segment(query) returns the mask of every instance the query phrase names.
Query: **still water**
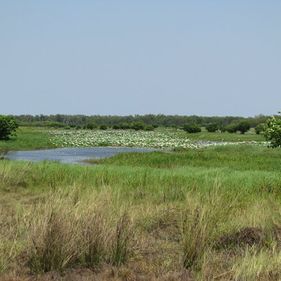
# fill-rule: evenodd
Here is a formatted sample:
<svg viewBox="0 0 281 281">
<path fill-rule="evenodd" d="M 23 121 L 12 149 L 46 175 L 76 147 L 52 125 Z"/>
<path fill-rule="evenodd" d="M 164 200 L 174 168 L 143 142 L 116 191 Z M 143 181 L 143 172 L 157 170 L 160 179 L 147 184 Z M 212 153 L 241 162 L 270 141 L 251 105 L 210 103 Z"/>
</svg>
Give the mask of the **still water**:
<svg viewBox="0 0 281 281">
<path fill-rule="evenodd" d="M 86 148 L 69 148 L 47 149 L 43 150 L 23 151 L 12 151 L 8 152 L 5 156 L 6 159 L 15 160 L 22 160 L 35 162 L 47 160 L 50 161 L 58 161 L 64 163 L 73 163 L 86 164 L 82 162 L 90 159 L 98 159 L 111 157 L 115 155 L 120 153 L 137 152 L 148 152 L 155 151 L 154 149 L 142 148 L 118 147 L 90 147 Z"/>
</svg>

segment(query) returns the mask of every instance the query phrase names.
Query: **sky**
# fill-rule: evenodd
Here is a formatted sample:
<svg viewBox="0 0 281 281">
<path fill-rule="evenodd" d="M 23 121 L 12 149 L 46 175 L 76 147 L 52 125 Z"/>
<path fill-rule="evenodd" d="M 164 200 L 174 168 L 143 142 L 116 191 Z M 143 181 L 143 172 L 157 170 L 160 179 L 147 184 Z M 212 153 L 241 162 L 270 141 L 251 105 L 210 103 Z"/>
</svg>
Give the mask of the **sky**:
<svg viewBox="0 0 281 281">
<path fill-rule="evenodd" d="M 74 114 L 97 115 L 164 114 L 218 116 L 228 115 L 243 116 L 252 116 L 260 114 L 274 114 L 281 110 L 281 0 L 275 0 L 189 0 L 140 0 L 98 0 L 0 0 L 0 114 Z"/>
</svg>

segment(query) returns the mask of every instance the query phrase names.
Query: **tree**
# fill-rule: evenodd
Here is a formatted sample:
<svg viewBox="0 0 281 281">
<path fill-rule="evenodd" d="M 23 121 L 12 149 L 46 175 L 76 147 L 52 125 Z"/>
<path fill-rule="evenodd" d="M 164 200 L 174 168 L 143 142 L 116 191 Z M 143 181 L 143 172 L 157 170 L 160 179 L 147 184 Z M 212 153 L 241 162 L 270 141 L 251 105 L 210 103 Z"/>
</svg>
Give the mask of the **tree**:
<svg viewBox="0 0 281 281">
<path fill-rule="evenodd" d="M 216 132 L 219 128 L 218 124 L 214 123 L 209 123 L 211 124 L 206 125 L 206 128 L 208 132 Z"/>
<path fill-rule="evenodd" d="M 108 127 L 106 125 L 102 125 L 98 128 L 100 128 L 100 130 L 107 130 Z"/>
<path fill-rule="evenodd" d="M 183 126 L 183 130 L 189 133 L 196 133 L 201 132 L 201 128 L 197 125 L 195 124 L 186 124 Z"/>
<path fill-rule="evenodd" d="M 0 115 L 0 140 L 6 140 L 10 138 L 10 136 L 11 136 L 15 133 L 17 128 L 18 128 L 18 125 L 16 121 L 13 117 Z"/>
<path fill-rule="evenodd" d="M 95 123 L 88 123 L 85 125 L 85 129 L 92 130 L 98 127 L 97 126 Z"/>
<path fill-rule="evenodd" d="M 234 121 L 229 124 L 226 126 L 225 126 L 223 130 L 228 132 L 231 133 L 237 133 L 235 132 L 240 131 L 241 134 L 243 134 L 249 130 L 250 128 L 250 124 L 247 120 L 243 120 L 239 122 L 238 121 Z"/>
<path fill-rule="evenodd" d="M 134 122 L 131 126 L 131 128 L 137 131 L 140 130 L 144 130 L 145 126 L 146 125 L 142 122 Z"/>
<path fill-rule="evenodd" d="M 273 147 L 281 147 L 281 116 L 274 116 L 269 119 L 268 119 L 266 124 L 264 133 L 266 140 L 270 141 L 270 146 Z M 280 115 L 280 112 L 279 113 Z"/>
<path fill-rule="evenodd" d="M 222 131 L 227 131 L 229 133 L 236 133 L 238 129 L 237 128 L 237 123 L 235 122 L 233 122 L 224 127 Z"/>
<path fill-rule="evenodd" d="M 265 128 L 265 124 L 263 123 L 258 124 L 255 128 L 256 135 L 257 133 L 258 135 L 262 133 L 263 131 L 264 133 Z"/>
<path fill-rule="evenodd" d="M 244 120 L 245 121 L 240 121 L 237 125 L 236 129 L 242 133 L 240 134 L 243 134 L 249 130 L 250 128 L 250 123 L 248 121 Z"/>
</svg>

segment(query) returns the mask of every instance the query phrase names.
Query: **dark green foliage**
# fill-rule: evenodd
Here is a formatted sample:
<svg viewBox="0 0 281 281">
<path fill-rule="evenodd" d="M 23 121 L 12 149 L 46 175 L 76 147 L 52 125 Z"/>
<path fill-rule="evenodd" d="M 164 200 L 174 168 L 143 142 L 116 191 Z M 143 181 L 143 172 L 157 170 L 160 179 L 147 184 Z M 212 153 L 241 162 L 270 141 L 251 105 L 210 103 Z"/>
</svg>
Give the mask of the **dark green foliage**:
<svg viewBox="0 0 281 281">
<path fill-rule="evenodd" d="M 20 125 L 29 126 L 47 126 L 48 122 L 58 122 L 68 126 L 74 127 L 79 126 L 84 127 L 91 122 L 98 126 L 105 125 L 109 127 L 116 125 L 120 126 L 121 129 L 128 129 L 132 123 L 141 122 L 145 124 L 146 126 L 151 125 L 153 126 L 181 128 L 186 124 L 196 124 L 201 127 L 206 126 L 209 124 L 218 124 L 219 128 L 224 127 L 234 122 L 239 122 L 242 120 L 247 120 L 254 129 L 259 123 L 265 123 L 269 116 L 265 116 L 261 115 L 253 117 L 245 118 L 230 116 L 219 117 L 217 116 L 197 116 L 161 115 L 163 114 L 155 115 L 150 114 L 144 115 L 114 116 L 104 116 L 96 115 L 92 116 L 80 115 L 64 115 L 58 114 L 56 115 L 38 115 L 34 116 L 30 115 L 26 115 L 14 116 Z"/>
<path fill-rule="evenodd" d="M 218 124 L 214 123 L 211 123 L 206 126 L 206 130 L 209 132 L 216 132 L 219 128 Z"/>
<path fill-rule="evenodd" d="M 120 126 L 118 125 L 113 125 L 113 127 L 111 127 L 115 130 L 119 130 L 120 128 Z"/>
<path fill-rule="evenodd" d="M 10 138 L 14 133 L 15 135 L 16 130 L 18 127 L 18 125 L 16 121 L 13 117 L 9 116 L 6 116 L 0 115 L 0 140 L 6 140 Z"/>
<path fill-rule="evenodd" d="M 260 133 L 264 132 L 265 128 L 265 124 L 263 123 L 259 124 L 255 127 L 255 130 L 256 134 L 260 134 Z"/>
<path fill-rule="evenodd" d="M 201 129 L 198 125 L 194 124 L 185 124 L 183 128 L 183 130 L 189 133 L 196 133 L 201 132 Z"/>
<path fill-rule="evenodd" d="M 226 131 L 229 133 L 236 133 L 237 131 L 237 123 L 232 123 L 226 126 L 221 130 Z"/>
<path fill-rule="evenodd" d="M 244 120 L 242 121 L 241 121 L 238 123 L 236 128 L 238 129 L 236 130 L 241 132 L 241 134 L 243 134 L 249 130 L 250 128 L 251 127 L 249 122 L 245 120 Z"/>
<path fill-rule="evenodd" d="M 244 120 L 240 121 L 235 121 L 228 125 L 223 128 L 223 131 L 226 131 L 230 133 L 237 133 L 235 132 L 240 131 L 241 134 L 243 134 L 249 130 L 250 128 L 250 124 L 247 120 Z"/>
<path fill-rule="evenodd" d="M 142 122 L 134 122 L 133 124 L 132 122 L 131 128 L 137 131 L 140 130 L 144 130 L 145 126 L 146 125 Z"/>
<path fill-rule="evenodd" d="M 102 125 L 98 128 L 100 128 L 100 130 L 107 130 L 108 127 L 106 125 Z"/>
<path fill-rule="evenodd" d="M 97 125 L 94 123 L 88 123 L 87 125 L 86 123 L 85 129 L 93 130 L 93 129 L 97 128 Z"/>
<path fill-rule="evenodd" d="M 120 129 L 127 130 L 125 129 L 130 129 L 130 125 L 127 123 L 121 123 L 120 125 Z"/>
</svg>

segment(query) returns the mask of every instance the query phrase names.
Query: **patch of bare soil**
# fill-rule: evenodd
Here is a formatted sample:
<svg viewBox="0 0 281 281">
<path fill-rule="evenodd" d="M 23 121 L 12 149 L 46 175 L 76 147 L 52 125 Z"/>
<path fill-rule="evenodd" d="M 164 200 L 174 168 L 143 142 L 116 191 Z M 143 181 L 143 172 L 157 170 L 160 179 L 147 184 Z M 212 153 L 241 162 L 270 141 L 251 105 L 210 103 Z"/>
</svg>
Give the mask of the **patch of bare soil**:
<svg viewBox="0 0 281 281">
<path fill-rule="evenodd" d="M 236 232 L 224 235 L 225 236 L 220 237 L 216 244 L 216 248 L 222 248 L 241 247 L 258 245 L 262 245 L 265 239 L 265 235 L 263 230 L 259 228 L 255 227 L 245 227 Z"/>
</svg>

